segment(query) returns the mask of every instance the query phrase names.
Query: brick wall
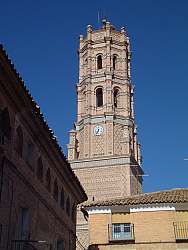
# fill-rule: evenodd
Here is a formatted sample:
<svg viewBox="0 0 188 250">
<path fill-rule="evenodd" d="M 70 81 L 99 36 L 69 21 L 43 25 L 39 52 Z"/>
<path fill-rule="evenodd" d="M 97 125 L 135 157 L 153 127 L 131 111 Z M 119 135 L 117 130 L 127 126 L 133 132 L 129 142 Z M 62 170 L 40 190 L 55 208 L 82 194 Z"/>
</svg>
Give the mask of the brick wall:
<svg viewBox="0 0 188 250">
<path fill-rule="evenodd" d="M 28 240 L 42 240 L 56 248 L 58 240 L 64 240 L 64 249 L 75 249 L 76 239 L 76 207 L 79 203 L 84 201 L 86 197 L 82 188 L 71 169 L 55 139 L 51 134 L 52 132 L 48 127 L 43 118 L 39 107 L 37 107 L 21 81 L 17 74 L 12 70 L 4 52 L 0 48 L 0 61 L 2 68 L 0 75 L 0 113 L 1 117 L 0 130 L 0 135 L 4 133 L 5 142 L 0 142 L 0 192 L 1 196 L 0 203 L 0 249 L 11 249 L 12 241 L 21 240 L 21 225 L 22 223 L 20 214 L 23 209 L 27 210 L 27 229 L 27 236 L 23 236 Z M 7 109 L 8 122 L 11 127 L 9 137 L 3 131 L 5 126 L 2 125 L 2 113 Z M 29 151 L 29 144 L 32 144 L 32 151 Z M 18 144 L 21 149 L 21 154 L 18 150 Z M 21 131 L 18 137 L 18 127 Z"/>
</svg>

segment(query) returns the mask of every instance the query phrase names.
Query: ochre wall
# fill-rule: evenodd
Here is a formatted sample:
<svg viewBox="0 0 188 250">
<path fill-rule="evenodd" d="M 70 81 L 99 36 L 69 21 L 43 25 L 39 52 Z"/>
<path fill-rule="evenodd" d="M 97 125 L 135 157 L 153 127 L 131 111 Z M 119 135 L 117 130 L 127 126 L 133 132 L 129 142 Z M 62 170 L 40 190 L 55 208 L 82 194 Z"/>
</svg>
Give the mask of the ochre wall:
<svg viewBox="0 0 188 250">
<path fill-rule="evenodd" d="M 91 214 L 89 218 L 89 236 L 90 244 L 96 244 L 103 243 L 101 244 L 108 242 L 108 225 L 110 224 L 111 220 L 111 214 L 96 214 L 98 215 L 93 214 L 93 215 Z"/>
<path fill-rule="evenodd" d="M 131 216 L 131 221 L 134 225 L 135 238 L 135 242 L 147 242 L 149 241 L 154 242 L 158 242 L 175 241 L 174 231 L 173 224 L 175 216 L 175 212 L 173 211 L 158 211 L 154 212 L 146 212 L 132 213 Z"/>
<path fill-rule="evenodd" d="M 188 243 L 176 243 L 174 231 L 174 227 L 173 223 L 177 221 L 188 221 L 188 211 L 177 211 L 153 211 L 129 213 L 119 213 L 109 214 L 105 213 L 97 214 L 89 214 L 89 221 L 90 244 L 97 244 L 94 249 L 100 250 L 121 249 L 133 249 L 137 250 L 148 249 L 157 249 L 155 250 L 164 249 L 170 249 L 174 250 L 179 249 L 188 249 Z M 127 243 L 120 244 L 114 243 L 109 246 L 108 230 L 109 232 L 108 225 L 112 223 L 130 223 L 134 224 L 135 243 L 131 244 L 125 244 Z"/>
</svg>

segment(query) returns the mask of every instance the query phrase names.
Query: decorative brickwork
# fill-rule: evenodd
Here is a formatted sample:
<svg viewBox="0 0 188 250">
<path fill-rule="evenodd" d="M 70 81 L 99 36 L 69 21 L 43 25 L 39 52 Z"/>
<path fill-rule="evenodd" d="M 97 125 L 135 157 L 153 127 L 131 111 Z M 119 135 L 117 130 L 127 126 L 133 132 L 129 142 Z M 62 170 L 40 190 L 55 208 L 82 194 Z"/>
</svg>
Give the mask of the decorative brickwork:
<svg viewBox="0 0 188 250">
<path fill-rule="evenodd" d="M 118 124 L 114 126 L 114 154 L 117 155 L 122 155 L 122 147 L 123 131 L 123 126 L 119 124 Z"/>
<path fill-rule="evenodd" d="M 142 178 L 137 177 L 143 173 L 140 164 L 140 158 L 138 157 L 140 149 L 138 145 L 135 130 L 135 126 L 133 107 L 133 87 L 130 77 L 130 43 L 124 28 L 117 32 L 114 27 L 109 22 L 105 22 L 101 29 L 94 31 L 88 24 L 86 37 L 80 36 L 79 61 L 80 59 L 79 72 L 79 81 L 77 85 L 78 105 L 78 110 L 75 133 L 77 144 L 72 143 L 71 139 L 72 131 L 70 133 L 70 142 L 68 146 L 68 152 L 73 149 L 77 150 L 74 160 L 71 153 L 69 159 L 72 168 L 80 180 L 85 189 L 90 201 L 108 198 L 114 198 L 140 193 L 142 185 Z M 78 219 L 78 232 L 81 236 L 81 220 Z"/>
</svg>

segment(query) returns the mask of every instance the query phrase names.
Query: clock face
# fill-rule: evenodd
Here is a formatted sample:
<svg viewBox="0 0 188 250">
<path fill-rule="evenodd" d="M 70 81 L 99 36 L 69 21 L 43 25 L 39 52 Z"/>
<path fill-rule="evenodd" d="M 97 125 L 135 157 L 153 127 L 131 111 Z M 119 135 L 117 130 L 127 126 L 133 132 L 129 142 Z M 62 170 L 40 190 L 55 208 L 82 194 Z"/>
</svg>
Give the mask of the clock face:
<svg viewBox="0 0 188 250">
<path fill-rule="evenodd" d="M 101 135 L 102 134 L 104 130 L 103 126 L 99 125 L 98 125 L 94 127 L 94 135 Z"/>
</svg>

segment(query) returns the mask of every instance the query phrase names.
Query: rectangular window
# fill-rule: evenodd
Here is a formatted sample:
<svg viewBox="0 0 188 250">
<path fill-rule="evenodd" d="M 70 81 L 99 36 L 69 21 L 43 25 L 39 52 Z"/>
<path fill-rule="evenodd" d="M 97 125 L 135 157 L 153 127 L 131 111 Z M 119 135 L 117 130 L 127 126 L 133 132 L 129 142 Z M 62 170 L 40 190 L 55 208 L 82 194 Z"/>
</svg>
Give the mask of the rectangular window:
<svg viewBox="0 0 188 250">
<path fill-rule="evenodd" d="M 23 240 L 28 240 L 29 238 L 29 209 L 27 208 L 21 208 L 20 215 L 20 239 Z"/>
<path fill-rule="evenodd" d="M 1 133 L 0 131 L 0 144 L 3 145 L 5 144 L 4 140 L 5 142 L 4 137 Z"/>
<path fill-rule="evenodd" d="M 34 148 L 34 144 L 31 142 L 30 141 L 27 145 L 26 157 L 26 161 L 29 165 L 32 170 L 33 170 L 33 160 Z"/>
<path fill-rule="evenodd" d="M 132 225 L 129 223 L 126 223 L 122 224 L 112 224 L 112 239 L 115 240 L 133 240 L 133 234 Z"/>
<path fill-rule="evenodd" d="M 0 74 L 4 73 L 3 72 L 3 68 L 0 63 Z"/>
<path fill-rule="evenodd" d="M 57 243 L 57 250 L 64 250 L 64 241 L 62 240 L 58 240 Z"/>
<path fill-rule="evenodd" d="M 2 232 L 2 225 L 0 223 L 0 250 L 1 248 L 1 244 Z"/>
</svg>

